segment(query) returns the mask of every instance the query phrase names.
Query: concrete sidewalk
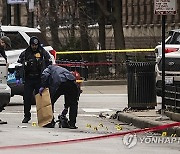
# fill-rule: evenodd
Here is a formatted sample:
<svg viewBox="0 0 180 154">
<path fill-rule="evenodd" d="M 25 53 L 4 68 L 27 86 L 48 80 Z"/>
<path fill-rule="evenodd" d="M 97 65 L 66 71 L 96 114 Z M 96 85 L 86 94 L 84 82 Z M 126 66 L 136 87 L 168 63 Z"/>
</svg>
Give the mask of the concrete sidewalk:
<svg viewBox="0 0 180 154">
<path fill-rule="evenodd" d="M 120 85 L 127 85 L 127 80 L 125 79 L 122 79 L 118 80 L 91 80 L 83 81 L 82 85 L 85 86 L 105 86 Z"/>
<path fill-rule="evenodd" d="M 117 119 L 120 121 L 131 124 L 139 128 L 147 128 L 164 125 L 166 124 L 170 124 L 174 123 L 178 121 L 180 121 L 180 114 L 172 113 L 174 112 L 165 111 L 165 113 L 163 115 L 156 112 L 159 110 L 155 109 L 151 109 L 153 110 L 136 111 L 132 111 L 120 112 L 117 114 Z M 168 129 L 159 131 L 160 132 L 166 132 L 168 137 L 169 136 L 176 134 L 176 136 L 180 136 L 180 125 L 179 127 L 175 127 L 169 128 Z"/>
<path fill-rule="evenodd" d="M 180 121 L 180 113 L 176 113 L 167 111 L 162 115 L 157 112 L 160 108 L 161 110 L 161 102 L 158 102 L 156 109 L 147 110 L 143 110 L 135 111 L 131 110 L 122 112 L 118 112 L 117 117 L 118 120 L 127 123 L 132 124 L 137 127 L 140 128 L 148 128 L 156 126 L 164 125 L 165 124 L 169 124 Z M 91 93 L 101 93 L 99 94 L 106 93 L 116 93 L 114 94 L 121 93 L 126 93 L 127 95 L 127 81 L 125 80 L 109 80 L 111 81 L 105 80 L 95 80 L 97 81 L 91 80 L 90 81 L 86 81 L 83 83 L 83 87 L 88 90 L 88 94 L 91 90 Z M 167 132 L 167 135 L 170 136 L 173 134 L 176 134 L 176 136 L 180 136 L 180 125 L 179 127 L 175 127 L 166 129 L 167 130 L 162 130 L 162 132 Z M 120 88 L 118 90 L 118 84 Z M 85 92 L 86 94 L 86 89 Z M 93 87 L 93 91 L 92 89 Z"/>
</svg>

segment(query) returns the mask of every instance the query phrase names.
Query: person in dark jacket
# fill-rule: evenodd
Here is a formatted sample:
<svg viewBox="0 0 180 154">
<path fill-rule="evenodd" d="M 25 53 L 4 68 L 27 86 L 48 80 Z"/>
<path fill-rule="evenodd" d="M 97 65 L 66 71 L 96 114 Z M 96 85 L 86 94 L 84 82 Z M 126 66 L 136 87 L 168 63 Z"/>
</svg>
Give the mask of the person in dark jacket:
<svg viewBox="0 0 180 154">
<path fill-rule="evenodd" d="M 5 52 L 5 50 L 7 47 L 11 47 L 11 42 L 10 38 L 6 36 L 2 36 L 0 39 L 0 54 L 6 61 L 7 63 L 7 56 Z"/>
<path fill-rule="evenodd" d="M 52 107 L 54 111 L 54 105 L 58 98 L 62 95 L 64 95 L 65 99 L 65 103 L 64 105 L 65 109 L 63 110 L 61 115 L 58 116 L 59 119 L 60 117 L 65 119 L 69 108 L 69 118 L 68 125 L 64 126 L 64 127 L 72 129 L 76 129 L 77 128 L 75 124 L 76 124 L 76 120 L 78 107 L 79 93 L 79 89 L 77 84 L 76 83 L 76 79 L 74 75 L 71 72 L 64 68 L 59 66 L 53 65 L 49 65 L 43 72 L 41 78 L 42 86 L 39 90 L 39 93 L 42 94 L 42 91 L 47 87 L 49 88 L 52 106 Z"/>
<path fill-rule="evenodd" d="M 2 36 L 0 39 L 0 56 L 4 58 L 6 61 L 7 64 L 7 55 L 5 54 L 5 50 L 7 47 L 11 47 L 11 42 L 10 38 L 6 36 Z M 0 119 L 0 124 L 7 124 L 7 122 Z M 3 103 L 3 106 L 0 106 L 0 112 L 5 109 L 3 108 L 5 107 Z"/>
<path fill-rule="evenodd" d="M 24 118 L 22 121 L 22 123 L 28 123 L 28 122 L 31 118 L 31 112 L 30 114 L 31 106 L 31 101 L 33 94 L 34 91 L 36 95 L 39 91 L 40 86 L 41 88 L 41 75 L 43 71 L 48 65 L 52 64 L 51 59 L 49 54 L 40 44 L 40 43 L 39 39 L 35 36 L 34 36 L 30 38 L 30 43 L 29 41 L 30 46 L 24 51 L 21 53 L 17 62 L 22 64 L 23 69 L 23 73 L 17 71 L 16 76 L 16 83 L 19 84 L 20 84 L 20 74 L 23 74 L 24 88 L 24 93 L 23 97 L 24 103 Z"/>
</svg>

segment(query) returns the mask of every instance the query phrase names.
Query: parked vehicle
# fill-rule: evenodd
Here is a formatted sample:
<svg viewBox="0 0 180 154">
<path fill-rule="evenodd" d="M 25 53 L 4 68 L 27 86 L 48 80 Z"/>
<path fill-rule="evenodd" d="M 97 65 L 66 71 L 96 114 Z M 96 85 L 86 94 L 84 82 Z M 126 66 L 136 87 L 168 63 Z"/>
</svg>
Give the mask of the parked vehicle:
<svg viewBox="0 0 180 154">
<path fill-rule="evenodd" d="M 6 60 L 2 57 L 0 57 L 0 101 L 1 99 L 0 104 L 0 113 L 4 108 L 8 103 L 9 103 L 11 94 L 11 90 L 9 86 L 7 84 L 7 67 Z"/>
<path fill-rule="evenodd" d="M 180 29 L 176 29 L 168 32 L 168 36 L 166 40 L 165 41 L 165 84 L 168 85 L 175 85 L 175 84 L 180 86 Z M 156 66 L 157 78 L 156 78 L 157 94 L 159 96 L 161 96 L 162 74 L 162 45 L 158 45 L 155 49 L 156 55 L 156 62 L 157 62 Z"/>
<path fill-rule="evenodd" d="M 23 52 L 28 46 L 29 41 L 31 36 L 37 36 L 42 44 L 41 44 L 49 53 L 51 57 L 53 63 L 55 63 L 56 55 L 56 51 L 49 45 L 47 41 L 43 36 L 40 30 L 36 28 L 32 28 L 19 26 L 1 26 L 1 27 L 0 31 L 1 35 L 5 35 L 9 37 L 11 40 L 11 48 L 7 49 L 6 53 L 9 65 L 8 70 L 8 77 L 7 82 L 8 84 L 11 89 L 11 97 L 15 95 L 23 95 L 23 84 L 20 84 L 18 87 L 16 84 L 15 73 L 15 66 L 16 68 L 19 64 L 17 62 L 18 59 L 21 52 Z"/>
</svg>

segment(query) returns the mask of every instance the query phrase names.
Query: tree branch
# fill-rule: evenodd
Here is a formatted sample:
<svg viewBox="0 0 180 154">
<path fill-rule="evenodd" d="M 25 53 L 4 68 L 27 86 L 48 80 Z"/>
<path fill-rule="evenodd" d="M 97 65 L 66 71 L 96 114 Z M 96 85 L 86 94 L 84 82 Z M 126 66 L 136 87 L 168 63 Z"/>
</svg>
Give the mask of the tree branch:
<svg viewBox="0 0 180 154">
<path fill-rule="evenodd" d="M 103 14 L 107 17 L 111 16 L 111 13 L 108 11 L 106 6 L 104 5 L 106 4 L 105 1 L 107 0 L 96 0 L 97 3 L 99 7 Z"/>
<path fill-rule="evenodd" d="M 107 5 L 106 7 L 107 2 L 106 1 L 108 0 L 96 0 L 97 3 L 101 11 L 104 15 L 105 17 L 109 19 L 113 24 L 116 20 L 113 14 L 114 13 L 112 13 L 107 10 Z"/>
</svg>

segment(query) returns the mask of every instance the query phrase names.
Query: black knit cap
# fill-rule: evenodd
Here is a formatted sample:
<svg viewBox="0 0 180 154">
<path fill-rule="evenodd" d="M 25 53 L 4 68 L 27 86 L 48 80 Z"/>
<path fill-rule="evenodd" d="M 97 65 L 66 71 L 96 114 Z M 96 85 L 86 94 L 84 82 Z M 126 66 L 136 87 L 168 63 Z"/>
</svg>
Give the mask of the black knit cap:
<svg viewBox="0 0 180 154">
<path fill-rule="evenodd" d="M 32 44 L 39 45 L 40 43 L 39 39 L 35 36 L 32 36 L 30 39 L 30 40 L 29 44 L 32 45 Z"/>
</svg>

